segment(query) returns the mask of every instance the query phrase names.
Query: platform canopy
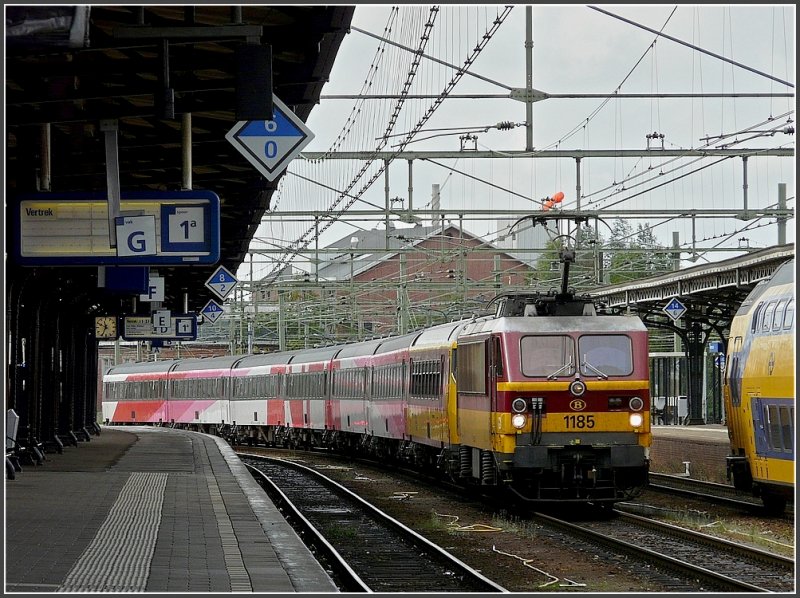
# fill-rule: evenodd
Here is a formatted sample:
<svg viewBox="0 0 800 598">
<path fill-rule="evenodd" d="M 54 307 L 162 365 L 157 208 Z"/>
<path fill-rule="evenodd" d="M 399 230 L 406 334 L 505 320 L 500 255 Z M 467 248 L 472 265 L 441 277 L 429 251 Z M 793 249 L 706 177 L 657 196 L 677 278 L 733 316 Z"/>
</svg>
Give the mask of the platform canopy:
<svg viewBox="0 0 800 598">
<path fill-rule="evenodd" d="M 100 121 L 117 121 L 120 191 L 168 191 L 180 189 L 185 179 L 182 122 L 184 113 L 191 113 L 191 188 L 214 191 L 221 199 L 220 264 L 234 272 L 244 257 L 278 181 L 268 182 L 224 137 L 237 120 L 237 63 L 242 45 L 270 46 L 273 92 L 304 122 L 318 101 L 352 17 L 354 6 L 246 5 L 153 5 L 51 6 L 6 6 L 6 174 L 7 224 L 13 196 L 47 189 L 56 193 L 106 191 L 107 185 L 105 138 Z M 158 268 L 168 279 L 166 302 L 180 306 L 187 291 L 191 310 L 199 310 L 207 300 L 204 284 L 216 266 Z M 69 273 L 71 279 L 89 278 L 81 286 L 90 287 L 98 269 L 86 267 Z M 21 276 L 12 260 L 9 282 Z"/>
</svg>

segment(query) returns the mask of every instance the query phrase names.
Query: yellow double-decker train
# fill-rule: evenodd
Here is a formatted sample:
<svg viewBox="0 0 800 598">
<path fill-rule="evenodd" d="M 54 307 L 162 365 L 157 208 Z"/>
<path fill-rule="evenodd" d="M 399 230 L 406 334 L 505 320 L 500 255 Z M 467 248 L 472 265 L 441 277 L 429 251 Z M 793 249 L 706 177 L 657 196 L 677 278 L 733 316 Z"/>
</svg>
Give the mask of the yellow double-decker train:
<svg viewBox="0 0 800 598">
<path fill-rule="evenodd" d="M 727 471 L 736 488 L 760 496 L 766 508 L 774 512 L 783 512 L 788 501 L 794 501 L 795 437 L 795 375 L 794 343 L 795 330 L 794 259 L 780 266 L 769 280 L 758 284 L 742 304 L 732 323 L 728 346 L 726 371 L 723 390 L 732 455 L 727 457 Z"/>
</svg>

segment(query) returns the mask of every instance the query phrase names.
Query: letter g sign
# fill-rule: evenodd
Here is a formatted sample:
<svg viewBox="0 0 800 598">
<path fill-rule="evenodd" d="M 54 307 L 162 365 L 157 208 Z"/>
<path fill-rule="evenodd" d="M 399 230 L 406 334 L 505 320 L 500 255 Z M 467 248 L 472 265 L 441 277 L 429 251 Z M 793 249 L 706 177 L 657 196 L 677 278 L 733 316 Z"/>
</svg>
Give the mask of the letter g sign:
<svg viewBox="0 0 800 598">
<path fill-rule="evenodd" d="M 144 236 L 144 231 L 135 231 L 128 236 L 127 242 L 129 250 L 133 253 L 138 253 L 140 254 L 146 251 L 146 244 Z"/>
<path fill-rule="evenodd" d="M 151 255 L 156 255 L 156 234 L 155 217 L 151 216 L 125 216 L 119 217 L 115 220 L 117 240 L 117 257 L 135 257 Z"/>
</svg>

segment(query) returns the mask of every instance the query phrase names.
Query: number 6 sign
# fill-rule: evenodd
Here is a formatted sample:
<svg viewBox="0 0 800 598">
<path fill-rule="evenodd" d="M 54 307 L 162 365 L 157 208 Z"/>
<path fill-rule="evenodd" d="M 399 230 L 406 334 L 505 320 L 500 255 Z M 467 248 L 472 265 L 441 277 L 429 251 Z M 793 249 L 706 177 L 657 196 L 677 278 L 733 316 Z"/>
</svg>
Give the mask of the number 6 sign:
<svg viewBox="0 0 800 598">
<path fill-rule="evenodd" d="M 300 118 L 296 115 L 273 94 L 273 120 L 238 121 L 224 137 L 268 180 L 273 181 L 287 168 L 289 164 L 314 137 L 313 133 Z"/>
<path fill-rule="evenodd" d="M 205 283 L 205 286 L 214 292 L 219 298 L 224 300 L 234 289 L 238 281 L 227 269 L 222 266 L 220 266 Z"/>
</svg>

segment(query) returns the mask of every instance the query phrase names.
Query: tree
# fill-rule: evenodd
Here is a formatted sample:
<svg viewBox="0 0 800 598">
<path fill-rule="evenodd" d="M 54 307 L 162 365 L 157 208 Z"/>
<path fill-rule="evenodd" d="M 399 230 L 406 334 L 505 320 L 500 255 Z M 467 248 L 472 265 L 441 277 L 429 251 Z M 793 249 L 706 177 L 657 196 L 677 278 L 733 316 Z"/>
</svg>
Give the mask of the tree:
<svg viewBox="0 0 800 598">
<path fill-rule="evenodd" d="M 670 251 L 659 243 L 650 227 L 639 223 L 635 233 L 629 223 L 617 218 L 612 227 L 612 238 L 606 246 L 605 265 L 608 271 L 607 279 L 609 284 L 618 284 L 652 276 L 658 273 L 672 270 Z"/>
</svg>

